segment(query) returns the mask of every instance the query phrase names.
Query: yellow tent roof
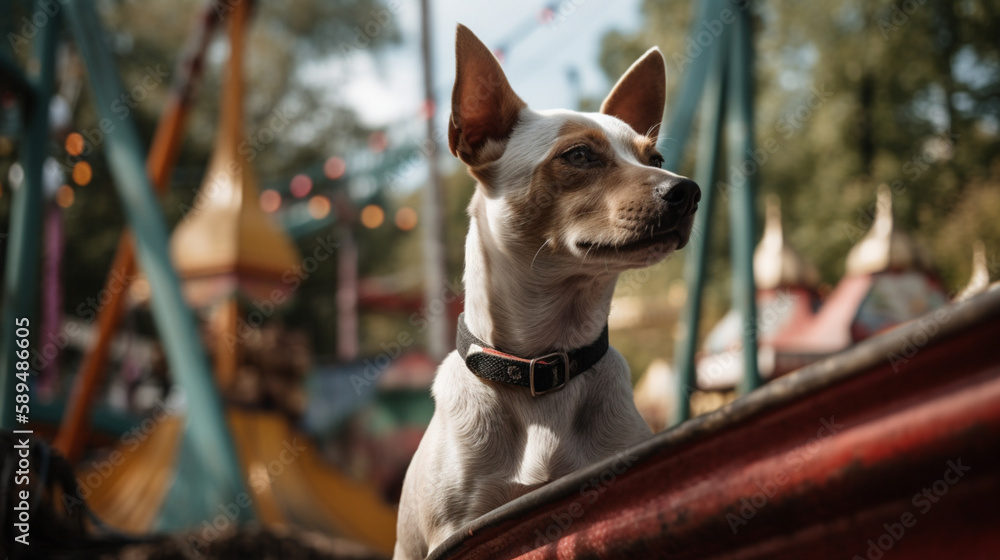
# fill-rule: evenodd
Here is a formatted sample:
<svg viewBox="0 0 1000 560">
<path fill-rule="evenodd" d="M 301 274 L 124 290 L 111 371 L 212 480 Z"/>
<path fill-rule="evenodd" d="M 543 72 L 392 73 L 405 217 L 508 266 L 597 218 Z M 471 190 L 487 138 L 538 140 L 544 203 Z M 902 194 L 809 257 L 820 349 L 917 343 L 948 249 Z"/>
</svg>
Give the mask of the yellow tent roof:
<svg viewBox="0 0 1000 560">
<path fill-rule="evenodd" d="M 243 138 L 243 91 L 242 72 L 244 32 L 247 19 L 233 16 L 231 30 L 231 55 L 227 82 L 222 94 L 219 133 L 207 173 L 192 208 L 176 228 L 171 238 L 171 256 L 182 278 L 216 280 L 222 276 L 231 281 L 213 285 L 244 286 L 248 278 L 259 287 L 280 286 L 282 275 L 300 262 L 300 254 L 286 234 L 259 208 L 257 179 L 253 167 L 237 149 Z"/>
</svg>

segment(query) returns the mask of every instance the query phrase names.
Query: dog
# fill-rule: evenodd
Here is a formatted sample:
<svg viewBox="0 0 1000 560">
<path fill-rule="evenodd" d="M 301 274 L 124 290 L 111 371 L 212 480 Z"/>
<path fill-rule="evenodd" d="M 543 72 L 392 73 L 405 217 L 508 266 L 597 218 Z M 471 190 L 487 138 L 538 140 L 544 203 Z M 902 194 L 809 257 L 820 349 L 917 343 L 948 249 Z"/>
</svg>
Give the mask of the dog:
<svg viewBox="0 0 1000 560">
<path fill-rule="evenodd" d="M 458 349 L 447 356 L 438 369 L 432 389 L 436 410 L 406 473 L 401 497 L 394 559 L 422 559 L 460 526 L 550 481 L 621 452 L 652 434 L 634 406 L 630 374 L 624 358 L 607 343 L 607 322 L 616 280 L 622 271 L 652 265 L 688 243 L 700 193 L 697 183 L 660 168 L 664 160 L 655 147 L 665 102 L 665 64 L 659 49 L 650 49 L 626 71 L 595 114 L 563 110 L 533 111 L 513 92 L 495 56 L 469 29 L 459 24 L 456 41 L 457 70 L 448 135 L 450 152 L 464 162 L 477 185 L 468 210 L 470 221 L 465 257 L 465 311 L 458 324 Z"/>
</svg>

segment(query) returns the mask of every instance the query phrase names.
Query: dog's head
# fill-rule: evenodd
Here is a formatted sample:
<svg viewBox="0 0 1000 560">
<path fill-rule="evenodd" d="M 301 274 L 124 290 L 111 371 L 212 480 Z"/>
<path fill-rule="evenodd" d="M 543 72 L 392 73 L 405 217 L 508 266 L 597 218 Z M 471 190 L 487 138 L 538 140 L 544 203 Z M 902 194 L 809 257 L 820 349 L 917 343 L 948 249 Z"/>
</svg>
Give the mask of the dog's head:
<svg viewBox="0 0 1000 560">
<path fill-rule="evenodd" d="M 456 43 L 457 69 L 449 128 L 449 150 L 467 164 L 470 172 L 479 182 L 479 195 L 472 209 L 478 219 L 487 221 L 491 237 L 507 249 L 545 249 L 545 258 L 600 264 L 600 270 L 619 270 L 653 264 L 687 243 L 700 195 L 699 187 L 692 181 L 660 168 L 663 161 L 655 146 L 665 101 L 665 65 L 659 49 L 648 50 L 620 79 L 596 114 L 563 110 L 532 112 L 512 90 L 496 58 L 470 30 L 459 24 Z"/>
</svg>

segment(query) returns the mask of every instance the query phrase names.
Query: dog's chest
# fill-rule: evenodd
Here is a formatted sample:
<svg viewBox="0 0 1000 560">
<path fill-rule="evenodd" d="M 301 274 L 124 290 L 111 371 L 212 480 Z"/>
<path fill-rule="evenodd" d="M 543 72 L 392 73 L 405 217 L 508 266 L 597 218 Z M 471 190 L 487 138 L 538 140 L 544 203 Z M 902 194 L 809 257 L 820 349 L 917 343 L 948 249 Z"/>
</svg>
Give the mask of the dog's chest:
<svg viewBox="0 0 1000 560">
<path fill-rule="evenodd" d="M 424 498 L 425 513 L 447 532 L 545 484 L 621 451 L 649 433 L 631 402 L 624 360 L 612 349 L 593 371 L 574 379 L 561 391 L 533 398 L 519 387 L 507 387 L 484 382 L 470 373 L 455 352 L 442 365 L 434 384 L 436 411 L 415 461 L 421 475 L 415 492 Z"/>
<path fill-rule="evenodd" d="M 476 504 L 471 512 L 473 518 L 591 463 L 592 459 L 584 441 L 571 431 L 548 423 L 530 423 L 514 429 L 497 430 L 467 448 L 468 452 L 463 454 L 466 462 L 464 472 L 469 475 L 464 484 L 466 490 L 473 490 L 468 494 L 477 497 L 467 503 Z"/>
<path fill-rule="evenodd" d="M 534 398 L 526 397 L 516 389 L 510 391 L 500 390 L 483 399 L 478 416 L 472 423 L 474 427 L 464 440 L 471 443 L 464 454 L 472 472 L 494 474 L 485 478 L 484 483 L 510 487 L 510 491 L 520 495 L 520 489 L 537 487 L 587 465 L 604 455 L 603 449 L 608 445 L 593 426 L 600 422 L 604 407 L 594 401 L 583 378 L 576 383 L 560 392 Z"/>
</svg>

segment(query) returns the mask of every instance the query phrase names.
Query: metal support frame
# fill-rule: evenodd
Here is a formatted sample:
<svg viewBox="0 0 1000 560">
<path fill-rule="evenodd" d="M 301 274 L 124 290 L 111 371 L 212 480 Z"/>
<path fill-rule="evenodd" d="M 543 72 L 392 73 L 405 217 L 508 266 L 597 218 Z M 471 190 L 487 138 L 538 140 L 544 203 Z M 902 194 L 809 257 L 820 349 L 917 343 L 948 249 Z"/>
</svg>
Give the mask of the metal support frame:
<svg viewBox="0 0 1000 560">
<path fill-rule="evenodd" d="M 679 423 L 690 417 L 690 394 L 696 388 L 695 361 L 698 322 L 705 280 L 708 249 L 710 245 L 711 222 L 714 206 L 715 190 L 720 152 L 719 148 L 722 132 L 725 84 L 726 80 L 724 48 L 719 48 L 712 51 L 710 62 L 702 66 L 711 69 L 703 96 L 699 127 L 701 135 L 697 147 L 697 161 L 694 175 L 702 190 L 702 198 L 688 246 L 689 255 L 685 263 L 684 278 L 689 291 L 683 316 L 678 325 L 675 347 L 675 360 L 679 384 L 674 412 L 674 423 Z M 718 41 L 727 41 L 727 37 L 721 36 Z"/>
<path fill-rule="evenodd" d="M 133 234 L 139 260 L 151 286 L 153 316 L 162 339 L 171 371 L 184 390 L 187 405 L 186 416 L 187 427 L 182 458 L 187 473 L 197 474 L 198 488 L 186 488 L 187 492 L 198 495 L 188 501 L 189 512 L 201 511 L 201 520 L 217 514 L 219 505 L 232 503 L 245 489 L 234 443 L 229 433 L 222 405 L 200 341 L 194 316 L 182 297 L 179 279 L 170 262 L 167 229 L 146 170 L 139 137 L 132 120 L 120 118 L 111 111 L 113 101 L 122 95 L 122 88 L 92 4 L 85 0 L 71 0 L 66 5 L 69 25 L 88 70 L 99 116 L 109 124 L 104 147 Z M 252 518 L 252 512 L 245 512 L 241 520 Z"/>
<path fill-rule="evenodd" d="M 59 15 L 58 11 L 42 29 L 36 39 L 33 57 L 39 70 L 33 81 L 33 101 L 27 117 L 23 162 L 24 180 L 20 188 L 12 193 L 11 217 L 3 294 L 3 322 L 0 330 L 0 426 L 4 429 L 16 428 L 15 417 L 15 343 L 13 333 L 17 318 L 27 318 L 35 335 L 39 333 L 38 324 L 31 320 L 34 316 L 39 274 L 39 239 L 41 234 L 43 186 L 42 170 L 49 145 L 49 99 L 54 88 L 56 62 L 55 57 L 59 33 Z"/>
<path fill-rule="evenodd" d="M 756 239 L 754 199 L 757 164 L 754 160 L 753 113 L 753 91 L 752 74 L 753 54 L 748 13 L 743 9 L 732 26 L 728 66 L 728 94 L 726 112 L 727 159 L 730 167 L 729 183 L 730 221 L 730 244 L 733 272 L 733 307 L 741 311 L 743 374 L 739 392 L 746 393 L 760 386 L 761 382 L 758 369 L 756 295 L 753 272 L 753 252 Z M 748 161 L 754 165 L 745 165 Z"/>
<path fill-rule="evenodd" d="M 748 11 L 729 0 L 705 0 L 692 24 L 692 37 L 701 30 L 703 21 L 731 19 L 722 17 L 724 10 L 731 10 L 735 17 L 701 53 L 700 57 L 708 57 L 708 62 L 692 61 L 682 83 L 680 97 L 667 124 L 665 137 L 660 141 L 668 168 L 676 169 L 680 165 L 695 111 L 700 102 L 699 138 L 695 177 L 702 189 L 702 199 L 689 246 L 684 275 L 688 293 L 683 319 L 679 322 L 675 347 L 675 365 L 678 376 L 678 401 L 674 407 L 674 422 L 678 423 L 690 418 L 690 394 L 696 387 L 695 358 L 717 178 L 724 122 L 726 135 L 726 158 L 730 166 L 729 183 L 720 193 L 729 200 L 733 275 L 733 305 L 741 314 L 743 345 L 743 376 L 739 391 L 748 392 L 761 385 L 757 362 L 757 321 L 752 259 L 755 239 L 754 212 L 755 172 L 745 173 L 741 170 L 745 159 L 751 161 L 754 148 L 752 110 L 753 101 L 752 64 L 753 54 Z"/>
</svg>

